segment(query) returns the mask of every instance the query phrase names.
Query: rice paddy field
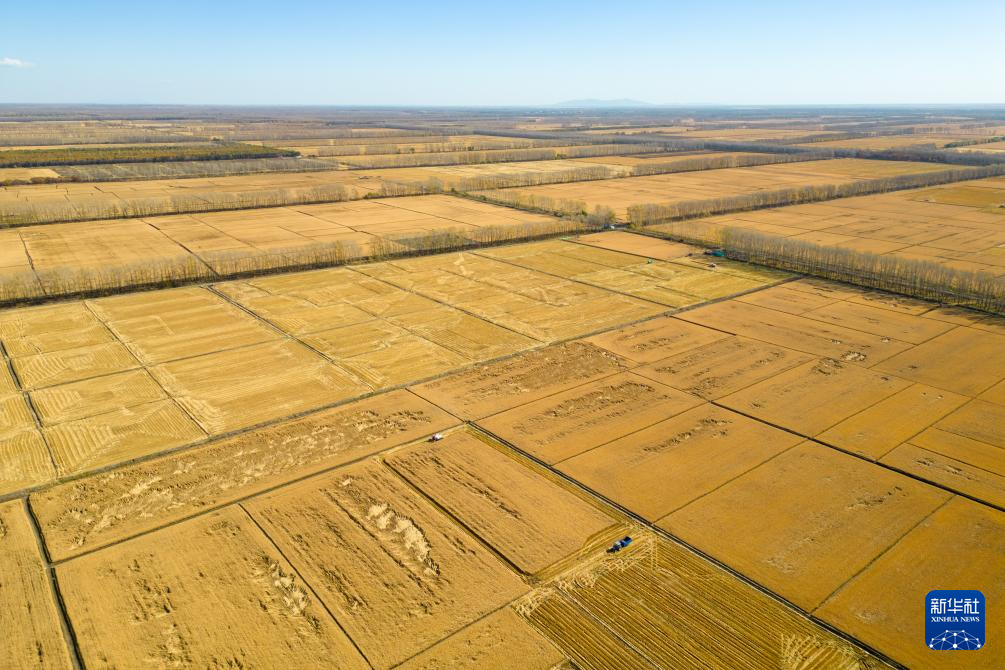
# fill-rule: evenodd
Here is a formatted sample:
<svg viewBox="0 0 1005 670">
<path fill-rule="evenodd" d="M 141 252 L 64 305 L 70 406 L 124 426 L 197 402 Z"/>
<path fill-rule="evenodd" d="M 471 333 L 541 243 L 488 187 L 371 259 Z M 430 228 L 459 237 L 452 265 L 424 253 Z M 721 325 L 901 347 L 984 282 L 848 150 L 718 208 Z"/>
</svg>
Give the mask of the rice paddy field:
<svg viewBox="0 0 1005 670">
<path fill-rule="evenodd" d="M 591 222 L 479 201 L 465 193 L 387 196 L 385 184 L 578 174 L 584 181 L 505 189 L 624 211 L 629 206 L 927 173 L 948 166 L 920 161 L 829 159 L 735 168 L 693 169 L 695 158 L 751 153 L 633 150 L 611 155 L 483 164 L 14 186 L 0 189 L 0 208 L 121 202 L 183 194 L 212 201 L 221 194 L 341 186 L 355 199 L 26 225 L 0 230 L 0 284 L 27 280 L 35 292 L 0 312 L 0 601 L 5 668 L 320 667 L 376 669 L 839 668 L 958 668 L 959 658 L 927 647 L 921 606 L 931 589 L 980 589 L 987 604 L 987 648 L 967 655 L 965 667 L 1001 668 L 1005 588 L 1005 318 L 705 254 L 702 248 Z M 226 140 L 289 148 L 324 161 L 589 146 L 620 133 L 771 142 L 877 125 L 873 117 L 727 119 L 446 115 L 426 117 L 344 111 L 324 119 L 195 118 L 39 121 L 30 128 L 0 121 L 0 144 L 15 146 L 147 145 Z M 702 224 L 742 227 L 841 248 L 904 256 L 999 274 L 1004 183 L 999 177 L 707 218 Z M 300 252 L 340 244 L 344 254 L 309 271 L 291 269 Z M 109 278 L 103 294 L 60 294 L 76 273 Z M 178 270 L 151 286 L 122 284 L 122 273 L 162 266 Z M 965 119 L 889 117 L 883 128 L 942 123 L 965 136 Z M 636 168 L 677 161 L 691 171 L 630 178 Z M 233 273 L 235 257 L 260 259 L 254 269 Z"/>
<path fill-rule="evenodd" d="M 829 246 L 930 261 L 955 268 L 987 272 L 1000 277 L 1005 271 L 1005 178 L 991 178 L 956 183 L 928 188 L 756 211 L 703 219 L 707 223 L 755 230 Z"/>
<path fill-rule="evenodd" d="M 934 134 L 910 133 L 904 134 L 846 139 L 816 141 L 802 145 L 810 148 L 819 149 L 826 148 L 876 150 L 901 149 L 921 147 L 942 149 L 948 144 L 982 138 L 984 135 L 978 135 L 961 133 L 957 134 Z M 978 147 L 983 145 L 974 145 Z"/>
<path fill-rule="evenodd" d="M 59 280 L 58 273 L 92 269 L 113 275 L 116 267 L 126 269 L 147 264 L 174 263 L 183 268 L 196 268 L 199 276 L 210 276 L 228 266 L 234 258 L 274 259 L 274 263 L 292 262 L 297 250 L 325 244 L 342 244 L 347 257 L 368 257 L 380 240 L 448 231 L 461 237 L 491 228 L 515 228 L 553 223 L 553 218 L 452 197 L 435 195 L 404 199 L 372 199 L 350 202 L 84 222 L 40 225 L 0 230 L 0 242 L 4 249 L 0 276 L 21 277 L 43 291 Z"/>
<path fill-rule="evenodd" d="M 626 219 L 629 206 L 647 204 L 665 204 L 690 200 L 704 200 L 746 194 L 763 190 L 773 190 L 812 185 L 841 184 L 862 180 L 938 171 L 947 167 L 939 164 L 855 159 L 833 159 L 797 163 L 701 171 L 607 180 L 596 182 L 570 183 L 506 189 L 506 193 L 515 193 L 527 197 L 545 197 L 557 200 L 572 200 L 584 202 L 589 208 L 599 206 L 611 208 L 620 219 Z"/>
</svg>

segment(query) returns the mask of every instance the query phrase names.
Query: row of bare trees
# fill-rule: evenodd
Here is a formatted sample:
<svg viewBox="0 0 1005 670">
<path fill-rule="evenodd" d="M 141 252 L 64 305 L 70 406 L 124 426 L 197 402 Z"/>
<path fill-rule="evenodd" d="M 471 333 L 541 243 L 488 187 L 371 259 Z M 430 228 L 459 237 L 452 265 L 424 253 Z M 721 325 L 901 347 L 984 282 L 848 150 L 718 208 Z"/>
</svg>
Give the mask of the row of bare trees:
<svg viewBox="0 0 1005 670">
<path fill-rule="evenodd" d="M 26 271 L 0 275 L 0 306 L 109 294 L 281 272 L 286 272 L 336 266 L 351 263 L 437 253 L 517 241 L 529 240 L 594 229 L 589 221 L 573 219 L 552 220 L 510 225 L 433 231 L 413 234 L 405 233 L 374 237 L 362 245 L 352 240 L 317 243 L 265 251 L 256 249 L 232 250 L 168 259 L 147 259 L 142 262 Z"/>
<path fill-rule="evenodd" d="M 0 204 L 0 226 L 6 227 L 119 218 L 131 218 L 158 215 L 243 209 L 344 201 L 366 197 L 367 192 L 340 184 L 324 184 L 319 186 L 230 192 L 220 191 L 207 191 L 199 193 L 113 200 L 36 202 L 17 202 Z"/>
<path fill-rule="evenodd" d="M 518 149 L 554 146 L 563 146 L 562 142 L 550 140 L 512 139 L 492 141 L 472 139 L 425 143 L 412 143 L 406 142 L 321 146 L 316 149 L 316 156 L 323 157 L 404 154 L 447 153 L 455 152 Z"/>
<path fill-rule="evenodd" d="M 0 186 L 15 186 L 37 184 L 71 182 L 103 182 L 171 178 L 197 178 L 230 176 L 265 173 L 324 171 L 334 169 L 327 161 L 299 158 L 276 158 L 272 159 L 240 159 L 221 161 L 205 161 L 150 163 L 106 164 L 75 166 L 58 166 L 51 169 L 56 176 L 0 179 Z"/>
<path fill-rule="evenodd" d="M 579 158 L 661 152 L 661 146 L 639 144 L 637 145 L 594 145 L 549 147 L 479 151 L 465 151 L 448 153 L 403 154 L 368 156 L 357 156 L 339 161 L 352 168 L 388 168 L 478 164 L 504 162 L 548 160 L 568 158 Z"/>
<path fill-rule="evenodd" d="M 934 301 L 944 304 L 962 306 L 996 314 L 1005 314 L 1005 280 L 986 272 L 964 270 L 925 260 L 891 255 L 883 255 L 767 234 L 752 230 L 695 221 L 683 221 L 662 225 L 646 234 L 722 249 L 728 258 Z"/>
<path fill-rule="evenodd" d="M 959 168 L 941 171 L 856 181 L 842 184 L 823 184 L 733 195 L 710 199 L 681 201 L 673 203 L 632 205 L 628 209 L 628 220 L 632 225 L 643 226 L 679 219 L 695 218 L 740 211 L 812 202 L 916 188 L 1001 175 L 1005 174 L 1005 164 L 992 166 Z"/>
<path fill-rule="evenodd" d="M 112 145 L 97 147 L 52 147 L 40 149 L 8 149 L 0 152 L 0 168 L 13 167 L 36 167 L 60 165 L 79 165 L 113 163 L 132 163 L 263 158 L 294 157 L 298 155 L 296 151 L 258 145 L 228 142 L 168 144 L 133 146 Z"/>
</svg>

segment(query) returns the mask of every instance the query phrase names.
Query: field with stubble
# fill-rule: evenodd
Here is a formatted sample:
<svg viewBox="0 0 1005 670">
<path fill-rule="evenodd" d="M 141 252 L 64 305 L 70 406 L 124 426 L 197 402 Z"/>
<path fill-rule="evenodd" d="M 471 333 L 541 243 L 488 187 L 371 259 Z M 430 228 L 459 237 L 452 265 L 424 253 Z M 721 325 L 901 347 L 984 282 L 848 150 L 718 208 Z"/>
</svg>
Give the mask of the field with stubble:
<svg viewBox="0 0 1005 670">
<path fill-rule="evenodd" d="M 69 155 L 185 156 L 219 145 L 300 153 L 280 158 L 75 165 L 0 170 L 0 179 L 51 180 L 0 187 L 0 417 L 0 612 L 6 668 L 324 667 L 386 669 L 821 668 L 958 667 L 959 658 L 925 648 L 920 605 L 931 588 L 979 588 L 988 602 L 987 648 L 965 659 L 975 668 L 998 668 L 994 644 L 1005 632 L 1005 319 L 990 313 L 837 281 L 704 250 L 672 224 L 630 229 L 617 223 L 628 207 L 944 173 L 949 154 L 911 154 L 918 143 L 947 147 L 958 160 L 990 161 L 998 126 L 987 120 L 859 114 L 672 118 L 663 112 L 597 115 L 338 110 L 264 120 L 265 111 L 191 118 L 0 122 L 0 150 Z M 933 186 L 736 211 L 694 225 L 744 228 L 841 250 L 926 259 L 961 270 L 1000 274 L 1001 179 L 958 176 Z M 826 149 L 858 146 L 907 152 L 881 158 L 829 158 Z"/>
</svg>

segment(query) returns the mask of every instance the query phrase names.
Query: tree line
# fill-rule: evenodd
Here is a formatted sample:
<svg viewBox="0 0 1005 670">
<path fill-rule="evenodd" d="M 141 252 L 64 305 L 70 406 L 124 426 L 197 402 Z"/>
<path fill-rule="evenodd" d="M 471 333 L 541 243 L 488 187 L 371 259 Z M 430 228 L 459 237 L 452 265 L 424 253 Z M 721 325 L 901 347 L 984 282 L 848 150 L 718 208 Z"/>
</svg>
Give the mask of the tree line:
<svg viewBox="0 0 1005 670">
<path fill-rule="evenodd" d="M 314 243 L 263 252 L 257 249 L 228 250 L 170 259 L 147 259 L 141 262 L 110 265 L 33 270 L 4 274 L 0 279 L 0 307 L 75 297 L 89 297 L 149 289 L 165 288 L 187 284 L 336 266 L 349 263 L 385 260 L 544 238 L 594 229 L 586 220 L 554 219 L 514 225 L 480 227 L 476 229 L 439 230 L 413 234 L 403 233 L 375 237 L 365 250 L 353 240 Z"/>
<path fill-rule="evenodd" d="M 0 151 L 0 168 L 19 168 L 65 165 L 79 165 L 113 163 L 130 163 L 184 161 L 201 161 L 258 158 L 293 157 L 300 155 L 296 151 L 262 146 L 237 143 L 220 143 L 198 144 L 191 143 L 179 145 L 135 146 L 69 147 L 22 150 L 14 149 Z"/>
<path fill-rule="evenodd" d="M 710 199 L 681 201 L 674 203 L 633 205 L 628 208 L 628 220 L 634 226 L 645 226 L 679 219 L 696 218 L 741 211 L 820 201 L 923 187 L 1001 175 L 1005 174 L 1005 164 L 982 167 L 960 168 L 934 172 L 856 181 L 843 184 L 812 185 L 734 195 Z"/>
<path fill-rule="evenodd" d="M 339 163 L 351 168 L 362 169 L 441 166 L 446 165 L 466 165 L 503 162 L 549 160 L 568 158 L 579 158 L 659 152 L 661 148 L 657 145 L 646 145 L 640 144 L 629 147 L 621 145 L 600 145 L 570 146 L 480 151 L 465 151 L 450 153 L 379 155 L 373 156 L 359 156 L 340 160 Z"/>
<path fill-rule="evenodd" d="M 747 229 L 692 221 L 684 221 L 660 226 L 657 230 L 650 229 L 647 233 L 659 237 L 722 249 L 728 258 L 937 302 L 1005 315 L 1005 280 L 986 272 L 962 270 L 935 262 L 892 255 L 883 255 L 778 236 Z"/>
</svg>

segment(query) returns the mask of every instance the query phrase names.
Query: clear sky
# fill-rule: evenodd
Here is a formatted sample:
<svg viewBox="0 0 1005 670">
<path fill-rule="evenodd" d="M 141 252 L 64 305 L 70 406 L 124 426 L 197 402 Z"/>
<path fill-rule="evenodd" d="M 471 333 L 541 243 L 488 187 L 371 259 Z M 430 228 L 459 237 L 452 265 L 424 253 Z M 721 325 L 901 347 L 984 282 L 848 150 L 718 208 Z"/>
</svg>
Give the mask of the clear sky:
<svg viewBox="0 0 1005 670">
<path fill-rule="evenodd" d="M 256 1 L 93 2 L 4 0 L 0 12 L 0 102 L 32 102 L 391 105 L 539 105 L 579 98 L 629 98 L 664 104 L 1005 103 L 1005 0 L 792 2 L 720 0 L 716 2 L 525 2 L 406 2 Z"/>
</svg>

